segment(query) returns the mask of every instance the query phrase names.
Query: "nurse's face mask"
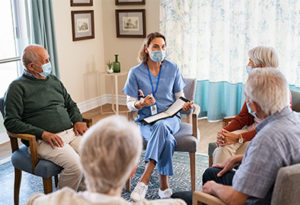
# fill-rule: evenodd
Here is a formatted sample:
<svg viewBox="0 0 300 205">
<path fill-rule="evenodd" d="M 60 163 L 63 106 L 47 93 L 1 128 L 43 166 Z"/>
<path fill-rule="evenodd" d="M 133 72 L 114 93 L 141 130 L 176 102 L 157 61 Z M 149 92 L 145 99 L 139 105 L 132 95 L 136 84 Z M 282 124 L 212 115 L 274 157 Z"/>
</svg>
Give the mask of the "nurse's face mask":
<svg viewBox="0 0 300 205">
<path fill-rule="evenodd" d="M 166 56 L 165 51 L 166 50 L 162 50 L 158 51 L 154 51 L 150 52 L 152 53 L 150 57 L 153 61 L 158 63 L 164 60 L 165 56 Z"/>
<path fill-rule="evenodd" d="M 163 38 L 157 37 L 159 38 L 154 38 L 149 45 L 147 49 L 148 49 L 148 53 L 152 61 L 156 62 L 158 63 L 163 61 L 166 55 L 166 50 L 165 52 L 166 47 L 165 42 Z"/>
</svg>

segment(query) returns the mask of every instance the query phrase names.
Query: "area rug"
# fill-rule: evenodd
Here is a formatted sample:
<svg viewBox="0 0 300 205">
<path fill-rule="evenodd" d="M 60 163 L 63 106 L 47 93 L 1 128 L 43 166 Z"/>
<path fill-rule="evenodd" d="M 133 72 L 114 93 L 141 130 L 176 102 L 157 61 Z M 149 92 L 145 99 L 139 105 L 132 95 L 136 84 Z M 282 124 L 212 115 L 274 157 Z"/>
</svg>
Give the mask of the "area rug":
<svg viewBox="0 0 300 205">
<path fill-rule="evenodd" d="M 182 152 L 175 152 L 173 159 L 174 170 L 175 172 L 174 176 L 169 177 L 169 183 L 174 192 L 182 191 L 186 191 L 191 189 L 190 179 L 190 175 L 189 154 Z M 14 169 L 10 161 L 0 165 L 0 205 L 9 205 L 13 204 L 14 176 Z M 34 193 L 39 192 L 43 192 L 42 178 L 33 176 L 33 175 L 23 172 L 21 185 L 20 192 L 20 204 L 24 204 L 29 196 Z M 196 190 L 201 190 L 202 179 L 202 175 L 204 171 L 208 166 L 208 158 L 206 155 L 196 154 Z M 155 169 L 152 175 L 150 180 L 149 187 L 146 197 L 148 199 L 158 199 L 159 180 L 159 176 L 157 170 Z M 135 175 L 131 181 L 131 191 L 133 190 L 144 170 L 145 166 L 143 161 L 144 157 L 144 153 L 142 153 L 137 170 Z M 122 197 L 129 200 L 130 196 L 130 192 L 126 192 L 125 187 L 123 190 Z"/>
</svg>

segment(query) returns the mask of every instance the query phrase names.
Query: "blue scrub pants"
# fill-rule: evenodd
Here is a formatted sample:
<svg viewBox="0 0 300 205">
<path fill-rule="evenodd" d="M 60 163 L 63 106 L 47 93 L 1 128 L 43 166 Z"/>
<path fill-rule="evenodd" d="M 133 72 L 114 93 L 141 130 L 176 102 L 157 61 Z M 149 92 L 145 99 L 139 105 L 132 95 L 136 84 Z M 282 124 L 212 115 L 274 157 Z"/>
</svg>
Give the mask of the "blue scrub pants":
<svg viewBox="0 0 300 205">
<path fill-rule="evenodd" d="M 173 135 L 179 131 L 181 122 L 180 118 L 178 116 L 174 116 L 174 117 L 162 119 L 156 122 L 152 125 L 144 125 L 140 124 L 141 131 L 144 138 L 147 142 L 147 146 L 145 156 L 145 163 L 149 162 L 151 159 L 156 161 L 156 165 L 158 169 L 158 173 L 161 175 L 174 175 L 173 169 L 172 158 L 176 144 L 176 141 Z"/>
</svg>

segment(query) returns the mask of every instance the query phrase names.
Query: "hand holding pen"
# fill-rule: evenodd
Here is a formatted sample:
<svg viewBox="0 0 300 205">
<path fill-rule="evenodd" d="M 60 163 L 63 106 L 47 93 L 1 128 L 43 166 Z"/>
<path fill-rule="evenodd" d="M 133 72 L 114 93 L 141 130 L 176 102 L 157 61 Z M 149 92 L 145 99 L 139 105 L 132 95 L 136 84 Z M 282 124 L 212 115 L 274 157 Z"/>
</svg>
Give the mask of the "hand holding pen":
<svg viewBox="0 0 300 205">
<path fill-rule="evenodd" d="M 138 101 L 137 102 L 135 105 L 136 108 L 141 109 L 142 107 L 149 106 L 155 103 L 156 101 L 153 95 L 152 94 L 148 95 L 145 97 L 142 91 L 142 90 L 139 89 L 138 91 L 139 93 L 140 100 Z"/>
</svg>

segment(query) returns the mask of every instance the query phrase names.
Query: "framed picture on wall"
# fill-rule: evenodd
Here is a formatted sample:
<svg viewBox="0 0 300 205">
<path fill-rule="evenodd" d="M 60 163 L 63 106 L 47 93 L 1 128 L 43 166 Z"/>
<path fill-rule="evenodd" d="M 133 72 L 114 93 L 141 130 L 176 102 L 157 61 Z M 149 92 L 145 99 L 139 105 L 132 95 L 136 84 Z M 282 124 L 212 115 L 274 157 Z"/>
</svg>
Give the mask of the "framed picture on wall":
<svg viewBox="0 0 300 205">
<path fill-rule="evenodd" d="M 115 11 L 116 17 L 116 29 L 117 37 L 124 38 L 145 38 L 146 34 L 146 24 L 145 13 L 145 9 L 133 9 L 129 10 L 117 10 Z"/>
<path fill-rule="evenodd" d="M 145 5 L 145 0 L 115 0 L 115 4 L 118 5 Z"/>
<path fill-rule="evenodd" d="M 70 0 L 71 4 L 71 6 L 93 6 L 93 0 Z"/>
<path fill-rule="evenodd" d="M 71 11 L 72 23 L 72 31 L 73 41 L 83 40 L 88 39 L 93 39 L 95 35 L 94 32 L 94 11 L 92 10 L 83 10 L 79 11 Z"/>
</svg>

